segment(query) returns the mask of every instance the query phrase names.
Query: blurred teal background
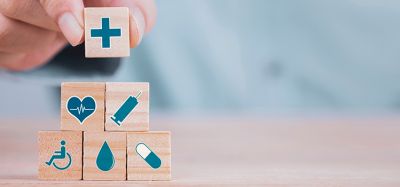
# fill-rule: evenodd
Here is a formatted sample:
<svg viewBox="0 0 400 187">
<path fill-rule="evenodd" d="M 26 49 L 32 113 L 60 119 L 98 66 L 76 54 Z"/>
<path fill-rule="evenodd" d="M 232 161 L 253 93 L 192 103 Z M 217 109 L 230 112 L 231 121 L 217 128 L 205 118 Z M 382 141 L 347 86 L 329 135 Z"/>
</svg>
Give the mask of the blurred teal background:
<svg viewBox="0 0 400 187">
<path fill-rule="evenodd" d="M 129 59 L 124 59 L 122 64 L 114 75 L 72 73 L 61 69 L 42 68 L 28 73 L 10 73 L 4 71 L 0 73 L 0 117 L 48 115 L 59 115 L 59 98 L 57 86 L 63 81 L 145 81 L 151 83 L 151 112 L 196 114 L 207 113 L 308 114 L 334 113 L 379 114 L 396 113 L 400 111 L 400 20 L 400 1 L 360 0 L 321 1 L 317 0 L 288 1 L 256 0 L 243 1 L 234 0 L 171 0 L 158 2 L 158 19 L 154 30 L 144 38 L 140 47 L 133 49 Z"/>
</svg>

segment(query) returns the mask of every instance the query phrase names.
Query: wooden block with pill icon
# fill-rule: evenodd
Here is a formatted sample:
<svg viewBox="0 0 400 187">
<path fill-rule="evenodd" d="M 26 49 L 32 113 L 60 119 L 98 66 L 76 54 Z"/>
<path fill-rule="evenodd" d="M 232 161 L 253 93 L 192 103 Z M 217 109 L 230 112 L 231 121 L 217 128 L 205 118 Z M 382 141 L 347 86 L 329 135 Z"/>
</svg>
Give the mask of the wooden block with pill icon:
<svg viewBox="0 0 400 187">
<path fill-rule="evenodd" d="M 127 180 L 171 180 L 171 137 L 170 132 L 166 131 L 151 131 L 147 132 L 127 132 Z"/>
<path fill-rule="evenodd" d="M 85 56 L 89 58 L 100 57 L 125 57 L 130 55 L 129 27 L 129 9 L 126 7 L 92 7 L 84 9 L 85 35 Z"/>
<path fill-rule="evenodd" d="M 126 139 L 126 132 L 84 132 L 84 139 L 83 170 L 83 180 L 126 180 L 126 148 L 127 144 Z"/>
<path fill-rule="evenodd" d="M 38 178 L 42 180 L 82 180 L 82 131 L 38 131 L 38 150 L 39 154 L 38 165 Z"/>
<path fill-rule="evenodd" d="M 105 122 L 105 131 L 149 131 L 149 82 L 138 82 L 134 83 L 120 82 L 114 82 L 112 83 L 106 83 L 106 96 L 105 103 L 106 107 Z"/>
<path fill-rule="evenodd" d="M 104 131 L 104 115 L 105 83 L 93 82 L 66 82 L 61 84 L 61 130 L 84 131 Z"/>
</svg>

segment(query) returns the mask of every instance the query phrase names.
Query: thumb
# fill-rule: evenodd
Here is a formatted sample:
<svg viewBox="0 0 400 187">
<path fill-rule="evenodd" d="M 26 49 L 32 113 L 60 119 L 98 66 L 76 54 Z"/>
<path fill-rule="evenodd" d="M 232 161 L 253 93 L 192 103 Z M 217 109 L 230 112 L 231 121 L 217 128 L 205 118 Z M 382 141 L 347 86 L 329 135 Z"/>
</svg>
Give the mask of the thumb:
<svg viewBox="0 0 400 187">
<path fill-rule="evenodd" d="M 82 0 L 40 0 L 41 5 L 47 13 L 54 21 L 58 26 L 60 30 L 71 45 L 75 46 L 81 43 L 82 41 L 84 31 L 83 28 L 83 13 L 84 5 Z"/>
</svg>

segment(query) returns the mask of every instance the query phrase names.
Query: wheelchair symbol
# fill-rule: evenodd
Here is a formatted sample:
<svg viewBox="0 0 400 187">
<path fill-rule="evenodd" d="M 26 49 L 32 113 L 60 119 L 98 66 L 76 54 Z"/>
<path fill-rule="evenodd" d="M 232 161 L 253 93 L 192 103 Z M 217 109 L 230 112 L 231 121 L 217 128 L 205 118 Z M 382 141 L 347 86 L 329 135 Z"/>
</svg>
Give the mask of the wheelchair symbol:
<svg viewBox="0 0 400 187">
<path fill-rule="evenodd" d="M 65 149 L 65 141 L 63 140 L 60 142 L 61 146 L 60 151 L 55 151 L 54 153 L 48 162 L 45 162 L 48 166 L 53 165 L 56 169 L 60 170 L 64 170 L 70 167 L 72 163 L 72 160 L 70 155 Z M 57 165 L 55 161 L 53 160 L 62 160 L 66 158 L 67 156 L 68 162 L 65 166 L 61 166 Z"/>
</svg>

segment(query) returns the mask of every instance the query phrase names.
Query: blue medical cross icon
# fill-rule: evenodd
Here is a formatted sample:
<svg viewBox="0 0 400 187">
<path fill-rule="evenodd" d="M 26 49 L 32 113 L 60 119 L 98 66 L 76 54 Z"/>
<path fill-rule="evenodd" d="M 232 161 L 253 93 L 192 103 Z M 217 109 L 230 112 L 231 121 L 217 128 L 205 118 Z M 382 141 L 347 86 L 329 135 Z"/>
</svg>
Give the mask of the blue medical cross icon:
<svg viewBox="0 0 400 187">
<path fill-rule="evenodd" d="M 91 37 L 101 37 L 102 39 L 102 48 L 110 48 L 110 43 L 111 37 L 121 37 L 121 29 L 119 28 L 110 29 L 110 18 L 102 18 L 102 27 L 99 29 L 91 29 Z"/>
</svg>

